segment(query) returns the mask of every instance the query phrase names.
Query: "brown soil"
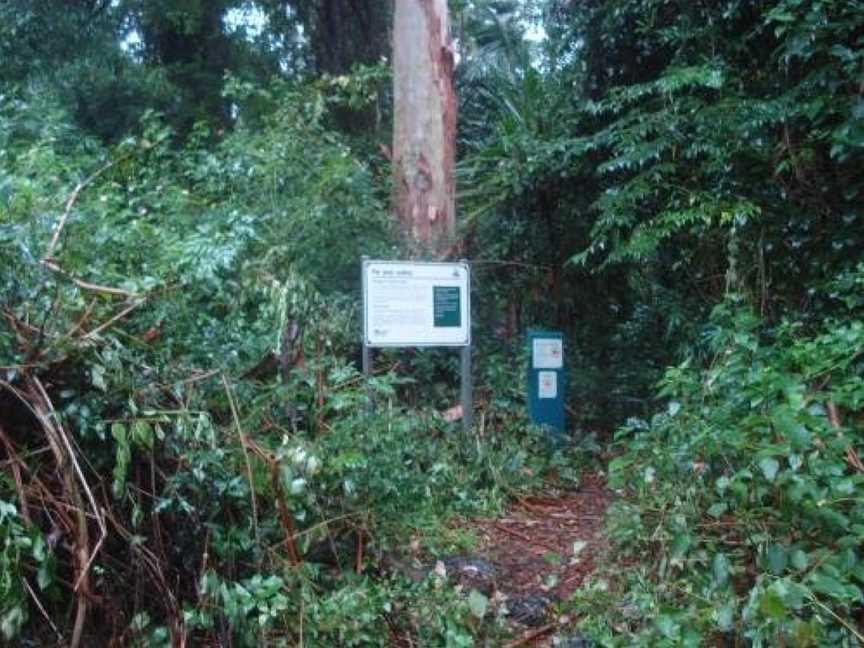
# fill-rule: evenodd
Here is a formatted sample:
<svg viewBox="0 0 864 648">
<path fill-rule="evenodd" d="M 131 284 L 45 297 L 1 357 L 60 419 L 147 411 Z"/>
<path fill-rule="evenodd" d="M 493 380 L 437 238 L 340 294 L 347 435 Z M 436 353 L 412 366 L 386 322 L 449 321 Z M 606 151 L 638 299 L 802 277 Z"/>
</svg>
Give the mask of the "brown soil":
<svg viewBox="0 0 864 648">
<path fill-rule="evenodd" d="M 477 551 L 493 564 L 497 575 L 496 589 L 511 598 L 521 596 L 541 596 L 564 602 L 575 592 L 592 572 L 607 546 L 603 533 L 604 516 L 612 498 L 601 474 L 588 474 L 583 477 L 581 486 L 576 492 L 535 495 L 519 499 L 503 518 L 475 520 L 472 524 L 481 540 Z M 512 645 L 536 645 L 545 636 L 559 628 L 555 620 L 549 618 L 549 624 L 541 628 L 525 631 L 522 639 Z"/>
<path fill-rule="evenodd" d="M 602 476 L 590 473 L 583 478 L 581 486 L 577 492 L 560 495 L 536 495 L 520 499 L 504 517 L 492 520 L 478 520 L 473 523 L 481 539 L 480 552 L 489 557 L 499 575 L 498 589 L 510 593 L 552 595 L 563 601 L 571 595 L 594 569 L 596 556 L 606 547 L 602 531 L 605 512 L 611 500 L 611 493 L 606 489 Z"/>
</svg>

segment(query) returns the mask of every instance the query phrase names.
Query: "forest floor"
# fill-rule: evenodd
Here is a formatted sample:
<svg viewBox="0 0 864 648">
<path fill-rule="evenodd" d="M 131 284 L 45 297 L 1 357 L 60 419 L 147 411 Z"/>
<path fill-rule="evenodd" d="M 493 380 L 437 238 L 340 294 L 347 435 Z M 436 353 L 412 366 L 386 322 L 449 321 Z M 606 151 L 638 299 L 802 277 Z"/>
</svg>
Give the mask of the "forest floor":
<svg viewBox="0 0 864 648">
<path fill-rule="evenodd" d="M 517 499 L 503 517 L 492 519 L 477 519 L 468 523 L 479 539 L 477 550 L 478 557 L 490 565 L 492 600 L 506 605 L 517 637 L 509 646 L 549 646 L 552 636 L 565 637 L 570 620 L 564 615 L 555 615 L 556 604 L 567 600 L 582 584 L 603 558 L 608 546 L 603 531 L 604 516 L 613 497 L 600 473 L 592 473 L 583 476 L 581 485 L 574 493 L 554 490 Z M 468 576 L 479 570 L 469 562 L 450 566 Z M 578 646 L 578 640 L 569 639 L 556 645 Z"/>
</svg>

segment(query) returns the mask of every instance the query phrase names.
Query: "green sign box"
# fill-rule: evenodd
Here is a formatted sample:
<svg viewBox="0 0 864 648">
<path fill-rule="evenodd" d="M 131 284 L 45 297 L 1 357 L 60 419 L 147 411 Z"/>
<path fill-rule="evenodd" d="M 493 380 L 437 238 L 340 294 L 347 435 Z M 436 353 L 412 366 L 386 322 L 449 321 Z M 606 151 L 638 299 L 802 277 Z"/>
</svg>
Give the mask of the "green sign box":
<svg viewBox="0 0 864 648">
<path fill-rule="evenodd" d="M 445 327 L 461 327 L 461 321 L 460 288 L 455 286 L 433 286 L 433 326 L 438 328 Z"/>
</svg>

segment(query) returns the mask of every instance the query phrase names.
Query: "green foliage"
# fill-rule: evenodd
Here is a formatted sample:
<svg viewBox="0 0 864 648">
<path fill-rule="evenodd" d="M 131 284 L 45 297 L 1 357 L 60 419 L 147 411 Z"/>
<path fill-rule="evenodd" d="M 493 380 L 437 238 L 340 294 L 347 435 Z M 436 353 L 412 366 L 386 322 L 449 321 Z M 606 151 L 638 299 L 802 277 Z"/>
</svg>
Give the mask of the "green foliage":
<svg viewBox="0 0 864 648">
<path fill-rule="evenodd" d="M 426 644 L 472 645 L 476 637 L 499 636 L 498 621 L 477 617 L 477 605 L 437 581 L 410 582 L 377 574 L 377 557 L 419 538 L 432 556 L 464 545 L 467 539 L 441 529 L 450 518 L 496 511 L 511 494 L 538 485 L 548 469 L 563 474 L 570 465 L 511 415 L 520 398 L 499 359 L 490 362 L 489 393 L 498 395 L 484 441 L 463 434 L 425 406 L 452 402 L 436 357 L 414 358 L 419 378 L 443 383 L 424 395 L 406 376 L 383 372 L 370 382 L 378 413 L 364 415 L 369 397 L 355 365 L 359 255 L 386 255 L 392 247 L 381 186 L 355 150 L 327 126 L 332 106 L 368 101 L 381 70 L 361 69 L 357 77 L 261 87 L 230 79 L 230 97 L 255 109 L 249 123 L 216 137 L 204 123 L 187 134 L 183 147 L 160 114 L 146 112 L 134 134 L 109 147 L 83 135 L 57 100 L 42 92 L 16 91 L 4 96 L 0 112 L 0 252 L 3 299 L 0 332 L 0 430 L 10 462 L 23 461 L 51 496 L 24 522 L 10 505 L 3 519 L 5 585 L 0 596 L 8 640 L 50 642 L 26 582 L 63 635 L 79 567 L 72 550 L 81 528 L 64 524 L 50 548 L 45 542 L 70 505 L 74 486 L 86 484 L 105 513 L 108 535 L 89 567 L 119 624 L 104 632 L 88 618 L 83 639 L 96 644 L 113 638 L 132 645 L 163 646 L 179 639 L 259 645 L 263 636 L 292 645 L 302 636 L 307 645 L 387 645 L 393 636 L 409 636 Z M 68 482 L 45 454 L 48 419 L 60 422 L 82 467 Z M 362 542 L 364 576 L 355 575 L 356 548 L 339 552 L 334 568 L 303 558 L 332 543 L 350 543 Z M 55 415 L 42 419 L 30 388 L 43 383 Z M 12 481 L 3 495 L 31 497 Z M 89 546 L 100 536 L 93 516 Z"/>
<path fill-rule="evenodd" d="M 0 566 L 2 566 L 2 578 L 0 578 L 0 635 L 6 643 L 18 636 L 30 617 L 27 588 L 31 587 L 27 581 L 27 565 L 36 569 L 36 581 L 40 592 L 50 591 L 54 584 L 55 578 L 56 562 L 43 535 L 29 528 L 18 512 L 15 505 L 5 499 L 0 501 Z M 8 484 L 4 484 L 4 490 L 8 490 Z"/>
<path fill-rule="evenodd" d="M 464 74 L 463 92 L 469 113 L 463 121 L 461 170 L 471 235 L 477 237 L 481 256 L 502 266 L 492 282 L 501 296 L 494 311 L 515 312 L 514 321 L 568 329 L 573 340 L 591 340 L 579 354 L 581 401 L 600 402 L 609 423 L 628 413 L 645 415 L 642 405 L 663 365 L 679 362 L 690 345 L 698 345 L 697 328 L 727 289 L 744 294 L 755 309 L 776 323 L 789 309 L 810 308 L 816 320 L 833 307 L 821 299 L 818 287 L 849 266 L 861 251 L 860 34 L 863 14 L 857 2 L 668 2 L 656 0 L 601 1 L 584 3 L 549 2 L 544 25 L 550 37 L 541 56 L 493 71 L 481 64 L 482 75 Z M 604 419 L 586 411 L 584 421 L 595 426 Z"/>
<path fill-rule="evenodd" d="M 709 333 L 716 356 L 710 367 L 701 370 L 688 362 L 667 371 L 658 393 L 669 405 L 649 422 L 632 421 L 615 435 L 620 455 L 610 463 L 610 484 L 626 493 L 610 520 L 620 556 L 641 556 L 638 567 L 615 580 L 629 604 L 625 621 L 609 620 L 607 627 L 620 628 L 622 642 L 655 645 L 678 642 L 699 644 L 722 634 L 766 646 L 784 642 L 796 645 L 854 645 L 861 640 L 851 615 L 861 605 L 863 575 L 858 551 L 864 526 L 860 464 L 860 418 L 864 402 L 864 327 L 859 309 L 810 331 L 799 322 L 786 321 L 767 331 L 749 311 L 730 302 L 716 308 Z"/>
</svg>

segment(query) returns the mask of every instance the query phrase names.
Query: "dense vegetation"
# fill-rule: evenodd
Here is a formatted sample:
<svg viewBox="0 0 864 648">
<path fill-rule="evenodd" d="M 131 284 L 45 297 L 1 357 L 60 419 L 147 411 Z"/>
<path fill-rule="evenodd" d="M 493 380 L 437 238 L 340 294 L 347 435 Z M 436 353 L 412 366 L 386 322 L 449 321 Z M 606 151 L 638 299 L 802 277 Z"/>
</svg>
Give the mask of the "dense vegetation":
<svg viewBox="0 0 864 648">
<path fill-rule="evenodd" d="M 460 247 L 453 254 L 473 261 L 478 426 L 467 436 L 436 414 L 454 401 L 455 359 L 442 352 L 380 354 L 369 396 L 358 373 L 359 256 L 397 257 L 399 244 L 389 215 L 387 1 L 10 1 L 0 5 L 0 456 L 0 634 L 14 644 L 147 645 L 495 645 L 508 631 L 499 617 L 436 580 L 386 573 L 387 556 L 411 554 L 426 560 L 473 545 L 450 519 L 497 511 L 513 495 L 552 481 L 570 488 L 581 468 L 604 457 L 618 500 L 609 519 L 610 566 L 562 608 L 599 645 L 861 645 L 864 518 L 864 89 L 864 3 L 854 0 L 592 0 L 587 2 L 463 0 L 451 3 L 458 55 Z M 568 336 L 570 446 L 553 448 L 525 422 L 523 335 L 533 325 L 561 329 Z"/>
</svg>

